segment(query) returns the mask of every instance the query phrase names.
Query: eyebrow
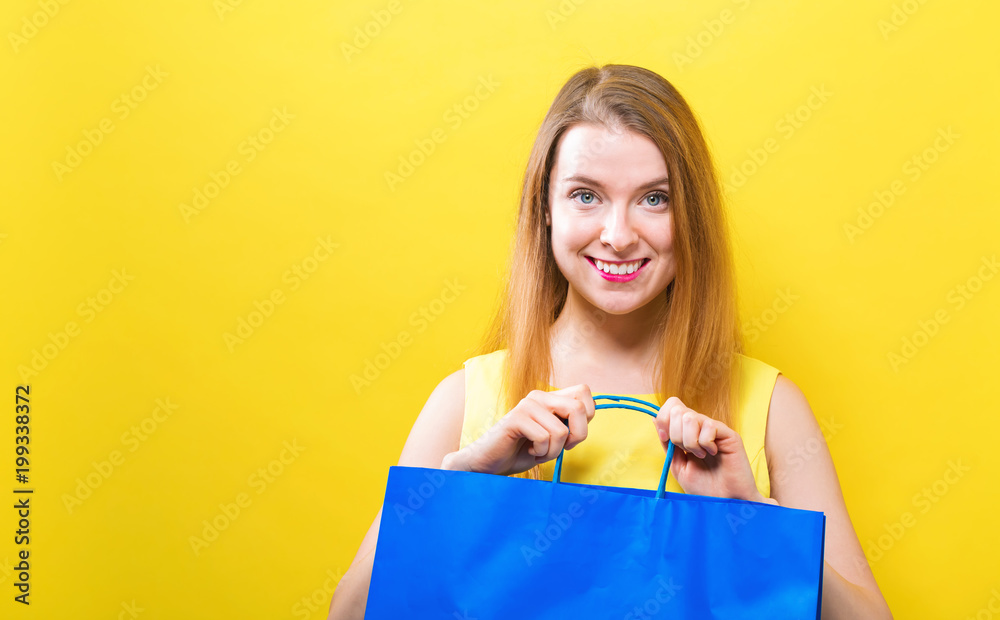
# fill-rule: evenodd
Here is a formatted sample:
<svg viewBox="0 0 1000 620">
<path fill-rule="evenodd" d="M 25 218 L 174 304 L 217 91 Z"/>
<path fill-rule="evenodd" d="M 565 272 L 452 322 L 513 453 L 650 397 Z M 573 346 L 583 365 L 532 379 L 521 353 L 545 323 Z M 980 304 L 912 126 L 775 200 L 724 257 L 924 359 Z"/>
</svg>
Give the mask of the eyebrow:
<svg viewBox="0 0 1000 620">
<path fill-rule="evenodd" d="M 578 182 L 594 186 L 600 189 L 604 189 L 603 185 L 598 181 L 589 177 L 581 175 L 576 175 L 563 178 L 563 182 Z M 661 185 L 669 185 L 669 179 L 665 177 L 663 178 L 651 181 L 640 186 L 638 189 L 643 190 L 655 187 Z"/>
</svg>

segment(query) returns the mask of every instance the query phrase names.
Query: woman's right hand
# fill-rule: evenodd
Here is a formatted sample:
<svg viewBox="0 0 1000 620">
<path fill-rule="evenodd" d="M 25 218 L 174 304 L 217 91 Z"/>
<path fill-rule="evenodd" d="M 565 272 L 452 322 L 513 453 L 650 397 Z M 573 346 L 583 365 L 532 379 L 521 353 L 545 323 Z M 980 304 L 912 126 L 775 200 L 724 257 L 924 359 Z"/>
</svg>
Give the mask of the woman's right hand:
<svg viewBox="0 0 1000 620">
<path fill-rule="evenodd" d="M 586 439 L 588 424 L 595 414 L 595 404 L 589 387 L 583 384 L 548 392 L 534 389 L 482 436 L 460 450 L 446 455 L 441 468 L 505 475 L 520 473 L 557 457 L 562 449 L 570 449 Z"/>
</svg>

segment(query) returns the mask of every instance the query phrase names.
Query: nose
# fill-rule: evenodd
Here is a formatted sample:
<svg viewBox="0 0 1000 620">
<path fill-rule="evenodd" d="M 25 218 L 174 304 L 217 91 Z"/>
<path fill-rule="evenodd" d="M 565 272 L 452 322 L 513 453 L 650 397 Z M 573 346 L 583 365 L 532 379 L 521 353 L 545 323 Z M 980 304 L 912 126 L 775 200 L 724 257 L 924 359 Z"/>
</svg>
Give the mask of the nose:
<svg viewBox="0 0 1000 620">
<path fill-rule="evenodd" d="M 601 242 L 612 247 L 615 252 L 621 252 L 637 242 L 639 236 L 630 223 L 627 207 L 620 205 L 610 207 L 605 217 L 604 226 L 600 238 Z"/>
</svg>

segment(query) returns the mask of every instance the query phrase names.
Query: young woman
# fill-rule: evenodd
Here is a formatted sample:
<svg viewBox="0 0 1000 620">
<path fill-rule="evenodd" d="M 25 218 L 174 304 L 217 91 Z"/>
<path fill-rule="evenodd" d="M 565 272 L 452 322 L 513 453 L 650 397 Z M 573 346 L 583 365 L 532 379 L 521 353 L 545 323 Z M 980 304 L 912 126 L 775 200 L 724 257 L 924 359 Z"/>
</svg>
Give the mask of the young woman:
<svg viewBox="0 0 1000 620">
<path fill-rule="evenodd" d="M 655 489 L 668 441 L 676 445 L 668 490 L 757 501 L 824 512 L 827 516 L 822 618 L 892 618 L 852 528 L 829 450 L 806 399 L 795 384 L 772 367 L 743 355 L 724 211 L 711 157 L 695 116 L 672 84 L 651 71 L 627 65 L 607 65 L 578 71 L 560 90 L 540 129 L 527 165 L 504 305 L 496 318 L 484 353 L 438 384 L 415 422 L 398 464 L 551 479 L 553 460 L 566 447 L 563 481 Z M 331 601 L 330 619 L 363 618 L 380 518 L 379 512 Z M 642 414 L 615 410 L 595 412 L 592 394 L 641 395 L 661 406 L 653 422 Z"/>
</svg>

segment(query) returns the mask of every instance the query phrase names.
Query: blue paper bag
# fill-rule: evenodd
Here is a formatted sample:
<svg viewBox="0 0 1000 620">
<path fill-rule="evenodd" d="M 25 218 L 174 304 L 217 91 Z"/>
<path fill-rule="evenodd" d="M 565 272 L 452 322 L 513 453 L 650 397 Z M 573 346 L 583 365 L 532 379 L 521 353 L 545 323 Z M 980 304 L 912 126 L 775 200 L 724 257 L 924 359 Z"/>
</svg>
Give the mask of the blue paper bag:
<svg viewBox="0 0 1000 620">
<path fill-rule="evenodd" d="M 553 482 L 468 472 L 396 466 L 390 467 L 366 609 L 366 619 L 435 619 L 479 620 L 525 618 L 609 619 L 638 620 L 645 618 L 820 618 L 825 514 L 740 500 L 664 492 L 673 446 L 669 446 L 658 491 L 559 482 L 562 454 L 557 459 Z M 629 408 L 655 415 L 655 405 L 615 396 L 619 402 L 596 406 Z M 652 410 L 619 401 L 630 400 Z"/>
</svg>

